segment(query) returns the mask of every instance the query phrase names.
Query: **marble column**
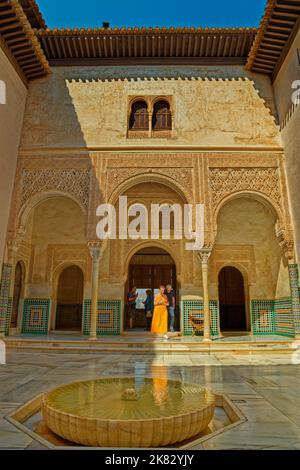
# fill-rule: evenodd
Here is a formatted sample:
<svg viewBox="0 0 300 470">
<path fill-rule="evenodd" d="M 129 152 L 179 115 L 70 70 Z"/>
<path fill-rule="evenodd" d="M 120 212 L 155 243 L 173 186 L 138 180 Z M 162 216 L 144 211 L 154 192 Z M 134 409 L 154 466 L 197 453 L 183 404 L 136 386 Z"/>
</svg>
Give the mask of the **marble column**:
<svg viewBox="0 0 300 470">
<path fill-rule="evenodd" d="M 204 317 L 204 330 L 203 341 L 207 342 L 211 342 L 211 333 L 210 318 L 209 297 L 208 274 L 208 261 L 211 254 L 211 250 L 201 250 L 199 253 L 199 258 L 201 262 L 202 271 L 203 293 L 203 301 L 204 307 L 203 305 Z"/>
<path fill-rule="evenodd" d="M 99 265 L 101 254 L 101 242 L 89 242 L 88 245 L 89 249 L 92 259 L 92 265 L 91 288 L 91 296 L 90 329 L 90 335 L 89 340 L 97 340 L 97 315 L 98 307 L 97 309 L 98 299 L 99 275 Z"/>
<path fill-rule="evenodd" d="M 152 119 L 153 115 L 152 110 L 149 110 L 148 108 L 148 137 L 151 138 L 152 136 Z"/>
</svg>

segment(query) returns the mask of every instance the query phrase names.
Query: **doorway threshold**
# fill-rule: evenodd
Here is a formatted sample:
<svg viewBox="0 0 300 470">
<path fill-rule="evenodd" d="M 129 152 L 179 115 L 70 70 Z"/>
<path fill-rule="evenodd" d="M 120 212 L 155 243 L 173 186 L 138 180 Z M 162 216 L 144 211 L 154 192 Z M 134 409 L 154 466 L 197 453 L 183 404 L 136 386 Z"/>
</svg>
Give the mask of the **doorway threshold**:
<svg viewBox="0 0 300 470">
<path fill-rule="evenodd" d="M 51 330 L 50 333 L 50 335 L 54 335 L 69 336 L 81 337 L 83 335 L 81 330 L 75 330 L 77 331 L 71 330 L 72 331 L 66 330 Z"/>
<path fill-rule="evenodd" d="M 234 337 L 247 336 L 251 336 L 251 331 L 241 331 L 237 330 L 231 331 L 227 330 L 229 331 L 221 331 L 221 336 L 224 337 Z"/>
<path fill-rule="evenodd" d="M 142 328 L 132 328 L 134 329 L 124 330 L 122 333 L 122 335 L 133 336 L 139 335 L 140 336 L 149 336 L 153 335 L 150 331 L 146 330 L 145 330 Z"/>
</svg>

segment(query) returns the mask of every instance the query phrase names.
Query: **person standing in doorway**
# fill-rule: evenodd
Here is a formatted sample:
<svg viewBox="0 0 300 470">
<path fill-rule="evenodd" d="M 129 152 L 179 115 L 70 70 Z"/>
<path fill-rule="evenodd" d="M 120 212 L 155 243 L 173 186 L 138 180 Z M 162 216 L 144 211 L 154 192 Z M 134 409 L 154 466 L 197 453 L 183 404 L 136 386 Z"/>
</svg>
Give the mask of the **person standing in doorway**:
<svg viewBox="0 0 300 470">
<path fill-rule="evenodd" d="M 168 300 L 168 310 L 169 324 L 169 328 L 170 332 L 174 332 L 175 317 L 176 297 L 175 292 L 172 287 L 172 285 L 167 285 L 166 288 L 166 293 Z"/>
<path fill-rule="evenodd" d="M 153 318 L 151 328 L 151 333 L 159 334 L 168 339 L 167 333 L 168 327 L 168 312 L 167 308 L 168 304 L 168 299 L 165 293 L 165 286 L 160 286 L 159 293 L 155 297 Z"/>
<path fill-rule="evenodd" d="M 151 289 L 146 290 L 146 292 L 147 297 L 143 302 L 144 306 L 145 304 L 145 309 L 147 325 L 146 331 L 150 331 L 151 327 L 152 318 L 154 306 L 154 301 L 153 294 Z"/>
<path fill-rule="evenodd" d="M 130 329 L 134 328 L 133 327 L 133 322 L 135 318 L 136 314 L 136 301 L 138 297 L 138 294 L 137 289 L 134 285 L 131 290 L 128 294 L 127 298 L 128 304 L 128 313 L 129 317 Z"/>
</svg>

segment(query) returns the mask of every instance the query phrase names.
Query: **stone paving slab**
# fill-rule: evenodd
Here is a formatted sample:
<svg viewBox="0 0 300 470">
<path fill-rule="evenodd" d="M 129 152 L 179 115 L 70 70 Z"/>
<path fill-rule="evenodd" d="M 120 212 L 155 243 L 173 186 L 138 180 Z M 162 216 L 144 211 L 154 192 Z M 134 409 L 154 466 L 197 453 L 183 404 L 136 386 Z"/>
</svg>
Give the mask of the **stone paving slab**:
<svg viewBox="0 0 300 470">
<path fill-rule="evenodd" d="M 231 430 L 209 439 L 196 448 L 201 449 L 300 449 L 300 365 L 293 364 L 291 357 L 276 355 L 271 358 L 261 354 L 237 356 L 233 354 L 188 354 L 177 358 L 167 355 L 136 355 L 132 354 L 122 355 L 84 354 L 36 353 L 20 351 L 9 351 L 7 358 L 7 365 L 0 366 L 0 449 L 39 449 L 43 447 L 7 421 L 5 417 L 22 404 L 39 394 L 64 383 L 112 375 L 163 376 L 167 373 L 170 378 L 182 380 L 187 383 L 200 383 L 217 392 L 225 393 L 247 418 L 246 422 Z"/>
</svg>

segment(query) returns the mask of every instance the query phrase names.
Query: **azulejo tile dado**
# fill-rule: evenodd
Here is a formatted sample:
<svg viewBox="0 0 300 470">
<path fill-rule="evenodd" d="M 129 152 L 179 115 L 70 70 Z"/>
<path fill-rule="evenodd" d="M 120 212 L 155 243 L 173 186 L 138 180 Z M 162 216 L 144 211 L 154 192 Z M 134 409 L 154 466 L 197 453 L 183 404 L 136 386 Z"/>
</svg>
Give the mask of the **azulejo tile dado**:
<svg viewBox="0 0 300 470">
<path fill-rule="evenodd" d="M 11 300 L 10 296 L 10 290 L 12 271 L 12 266 L 9 264 L 3 264 L 1 277 L 0 284 L 0 333 L 8 334 L 9 325 L 11 313 L 12 298 Z"/>
<path fill-rule="evenodd" d="M 24 299 L 23 319 L 22 328 L 22 333 L 33 334 L 48 334 L 48 329 L 50 310 L 50 299 Z"/>
<path fill-rule="evenodd" d="M 185 336 L 191 336 L 193 329 L 189 316 L 190 314 L 197 318 L 202 319 L 204 318 L 204 311 L 203 301 L 199 300 L 182 300 L 182 306 L 183 328 Z M 212 299 L 209 304 L 210 308 L 211 328 L 211 332 L 212 336 L 219 336 L 220 329 L 219 324 L 219 310 L 218 301 Z"/>
<path fill-rule="evenodd" d="M 97 312 L 97 335 L 120 335 L 121 329 L 121 300 L 102 300 L 98 301 Z M 83 308 L 83 333 L 88 336 L 90 332 L 91 304 L 91 300 L 85 300 Z"/>
</svg>

